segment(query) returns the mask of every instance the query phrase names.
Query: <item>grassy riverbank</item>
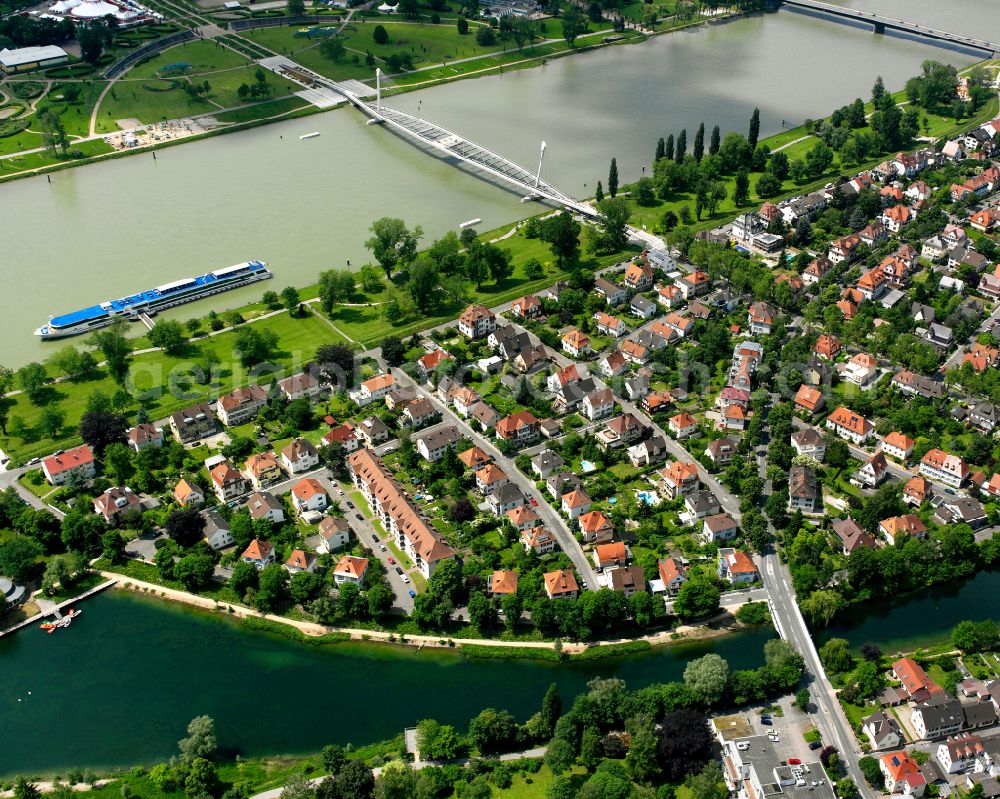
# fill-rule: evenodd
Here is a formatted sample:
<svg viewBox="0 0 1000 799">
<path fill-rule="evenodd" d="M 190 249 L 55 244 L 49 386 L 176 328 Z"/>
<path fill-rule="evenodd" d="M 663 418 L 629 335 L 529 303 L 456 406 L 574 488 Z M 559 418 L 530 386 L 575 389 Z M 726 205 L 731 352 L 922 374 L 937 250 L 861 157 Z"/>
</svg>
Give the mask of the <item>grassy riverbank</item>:
<svg viewBox="0 0 1000 799">
<path fill-rule="evenodd" d="M 189 593 L 179 583 L 162 581 L 155 566 L 135 561 L 113 566 L 100 559 L 96 565 L 105 578 L 116 577 L 120 579 L 116 589 L 183 604 L 233 620 L 249 631 L 274 634 L 311 646 L 335 645 L 351 641 L 391 644 L 419 649 L 454 649 L 464 656 L 475 659 L 524 659 L 548 661 L 591 660 L 627 657 L 651 652 L 655 648 L 706 640 L 749 629 L 725 612 L 700 624 L 662 630 L 629 640 L 568 642 L 560 639 L 541 639 L 481 638 L 473 626 L 461 625 L 447 632 L 421 632 L 412 621 L 402 616 L 384 625 L 374 624 L 337 628 L 296 617 L 265 614 L 240 604 L 226 587 L 197 594 Z"/>
<path fill-rule="evenodd" d="M 34 152 L 0 161 L 0 183 L 114 158 L 136 154 L 321 111 L 290 94 L 301 87 L 267 71 L 265 78 L 273 101 L 261 104 L 259 98 L 237 94 L 240 84 L 254 85 L 258 71 L 252 59 L 217 42 L 203 40 L 177 45 L 138 65 L 115 82 L 96 110 L 96 133 L 111 133 L 120 130 L 117 119 L 137 119 L 144 124 L 205 115 L 227 126 L 127 150 L 115 150 L 101 139 L 71 142 L 69 154 Z M 374 67 L 366 62 L 368 52 L 384 71 L 391 63 L 389 56 L 406 56 L 414 62 L 414 70 L 393 75 L 390 82 L 395 91 L 409 91 L 454 81 L 544 65 L 548 60 L 620 44 L 644 41 L 650 36 L 711 23 L 718 18 L 702 18 L 686 21 L 670 18 L 652 33 L 634 30 L 612 33 L 608 22 L 588 22 L 587 31 L 571 45 L 561 39 L 560 21 L 551 19 L 536 22 L 536 41 L 519 48 L 510 43 L 479 44 L 474 34 L 479 24 L 473 22 L 467 35 L 458 34 L 453 17 L 445 13 L 439 24 L 382 16 L 367 18 L 360 16 L 343 30 L 344 55 L 335 61 L 321 53 L 319 40 L 303 38 L 301 25 L 258 29 L 241 34 L 246 40 L 287 56 L 332 80 L 357 79 L 372 82 Z M 82 125 L 108 82 L 88 80 L 81 100 L 71 103 L 74 119 L 79 118 L 80 128 L 70 133 L 84 137 L 90 130 Z M 43 146 L 41 135 L 25 132 L 4 148 L 0 138 L 0 153 L 15 153 Z M 389 31 L 388 43 L 375 43 L 372 32 L 379 23 Z M 185 91 L 185 84 L 198 85 L 207 80 L 210 88 L 198 96 Z M 240 36 L 225 36 L 226 43 L 235 46 Z M 188 66 L 176 73 L 169 70 L 180 63 Z"/>
<path fill-rule="evenodd" d="M 254 379 L 259 382 L 301 370 L 322 344 L 342 342 L 365 348 L 377 345 L 387 335 L 403 336 L 453 321 L 469 301 L 494 306 L 550 285 L 567 275 L 555 265 L 549 247 L 538 239 L 527 239 L 515 224 L 482 234 L 484 240 L 500 239 L 499 246 L 511 250 L 514 272 L 498 283 L 468 284 L 465 301 L 444 300 L 432 316 L 415 315 L 396 326 L 385 319 L 380 305 L 390 293 L 388 288 L 369 294 L 358 287 L 346 305 L 337 306 L 329 317 L 321 312 L 318 305 L 310 305 L 302 317 L 255 302 L 221 315 L 224 321 L 244 319 L 240 324 L 265 325 L 279 337 L 266 371 L 256 373 L 241 366 L 236 346 L 239 328 L 196 337 L 180 352 L 172 356 L 158 350 L 142 352 L 151 346 L 144 335 L 132 341 L 138 354 L 133 356 L 126 388 L 131 399 L 124 411 L 131 418 L 142 404 L 151 419 L 158 419 L 198 401 L 212 399 Z M 106 369 L 100 367 L 85 377 L 68 378 L 50 363 L 46 368 L 52 382 L 34 402 L 21 392 L 0 400 L 7 404 L 8 435 L 0 435 L 0 448 L 18 464 L 79 443 L 77 428 L 88 398 L 96 392 L 112 397 L 120 389 Z M 65 416 L 55 436 L 40 424 L 47 410 L 54 408 Z M 595 269 L 621 259 L 626 253 L 582 260 L 584 265 Z M 530 259 L 539 260 L 544 276 L 532 279 L 524 271 Z M 315 285 L 299 289 L 303 300 L 315 297 L 319 288 Z M 200 318 L 202 332 L 208 328 L 207 319 Z M 83 338 L 72 343 L 84 345 Z M 44 484 L 35 489 L 44 492 Z"/>
<path fill-rule="evenodd" d="M 844 174 L 852 174 L 874 167 L 895 153 L 884 153 L 848 166 L 835 161 L 832 167 L 816 178 L 797 183 L 790 176 L 782 181 L 780 191 L 767 197 L 758 196 L 756 183 L 763 173 L 756 170 L 750 173 L 750 195 L 747 203 L 738 206 L 734 201 L 735 175 L 721 175 L 720 180 L 726 189 L 726 198 L 719 203 L 714 214 L 706 212 L 691 224 L 695 231 L 714 228 L 728 221 L 738 214 L 757 207 L 765 201 L 777 202 L 786 198 L 805 194 L 820 188 Z M 952 137 L 1000 115 L 1000 100 L 994 93 L 985 104 L 973 115 L 960 121 L 920 109 L 921 121 L 920 136 L 925 139 L 924 145 L 932 144 L 939 139 Z M 675 192 L 667 197 L 648 204 L 640 204 L 633 197 L 629 198 L 633 214 L 632 224 L 645 227 L 652 231 L 661 231 L 664 215 L 671 211 L 680 218 L 683 209 L 695 213 L 695 192 Z M 772 152 L 781 151 L 792 161 L 805 159 L 806 154 L 819 140 L 803 125 L 761 140 Z M 905 91 L 898 91 L 893 96 L 896 102 L 906 106 Z M 872 134 L 871 128 L 867 126 L 856 130 L 855 134 Z M 866 114 L 873 111 L 871 103 L 866 103 Z"/>
</svg>

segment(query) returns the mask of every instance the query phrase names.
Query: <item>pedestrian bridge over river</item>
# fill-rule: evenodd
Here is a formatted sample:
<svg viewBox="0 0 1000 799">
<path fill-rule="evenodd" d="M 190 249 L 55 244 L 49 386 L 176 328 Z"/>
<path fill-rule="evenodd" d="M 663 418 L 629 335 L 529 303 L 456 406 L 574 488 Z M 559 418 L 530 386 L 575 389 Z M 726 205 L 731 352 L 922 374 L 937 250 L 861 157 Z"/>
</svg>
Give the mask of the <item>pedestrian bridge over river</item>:
<svg viewBox="0 0 1000 799">
<path fill-rule="evenodd" d="M 493 151 L 433 122 L 387 106 L 383 101 L 381 71 L 376 72 L 376 88 L 355 80 L 336 82 L 323 77 L 282 56 L 260 59 L 261 65 L 306 87 L 299 95 L 320 107 L 330 107 L 345 99 L 369 117 L 369 124 L 383 125 L 427 148 L 466 165 L 517 190 L 525 200 L 544 200 L 588 218 L 596 218 L 599 214 L 596 208 L 571 197 L 542 179 L 541 175 L 546 145 L 542 143 L 538 167 L 534 172 Z M 630 238 L 643 247 L 664 247 L 663 241 L 647 232 L 636 228 L 629 228 Z"/>
</svg>

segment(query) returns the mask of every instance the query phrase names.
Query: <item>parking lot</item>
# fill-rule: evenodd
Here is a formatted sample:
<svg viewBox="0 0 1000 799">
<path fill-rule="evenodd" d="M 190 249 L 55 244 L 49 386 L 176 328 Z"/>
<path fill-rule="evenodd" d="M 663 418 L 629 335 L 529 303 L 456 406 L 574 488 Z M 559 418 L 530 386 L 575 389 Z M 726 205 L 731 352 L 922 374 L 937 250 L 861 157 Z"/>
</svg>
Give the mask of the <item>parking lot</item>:
<svg viewBox="0 0 1000 799">
<path fill-rule="evenodd" d="M 782 715 L 767 711 L 763 706 L 757 706 L 745 711 L 755 734 L 772 735 L 771 740 L 778 758 L 786 762 L 791 759 L 797 759 L 803 762 L 816 762 L 819 758 L 819 749 L 811 750 L 804 737 L 805 732 L 814 726 L 809 716 L 794 706 L 792 697 L 783 697 L 776 703 L 781 709 Z M 771 724 L 764 723 L 761 717 L 765 714 L 769 715 Z"/>
<path fill-rule="evenodd" d="M 407 584 L 396 570 L 397 566 L 404 568 L 402 564 L 398 564 L 392 552 L 382 543 L 386 537 L 372 522 L 371 515 L 366 505 L 357 503 L 347 495 L 343 487 L 332 480 L 321 480 L 327 488 L 332 500 L 332 504 L 338 506 L 343 512 L 352 532 L 363 547 L 371 552 L 371 556 L 380 560 L 386 568 L 388 582 L 394 593 L 394 605 L 409 614 L 413 608 L 413 599 L 410 595 L 410 591 L 417 592 L 412 580 Z"/>
</svg>

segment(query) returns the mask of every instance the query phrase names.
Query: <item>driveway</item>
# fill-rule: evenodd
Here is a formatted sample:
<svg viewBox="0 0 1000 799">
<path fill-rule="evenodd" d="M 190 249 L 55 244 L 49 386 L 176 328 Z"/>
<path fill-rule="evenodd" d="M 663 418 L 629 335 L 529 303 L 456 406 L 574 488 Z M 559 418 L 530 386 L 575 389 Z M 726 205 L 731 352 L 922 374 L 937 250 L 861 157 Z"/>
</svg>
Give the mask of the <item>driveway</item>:
<svg viewBox="0 0 1000 799">
<path fill-rule="evenodd" d="M 161 532 L 150 536 L 138 537 L 130 541 L 126 544 L 125 551 L 128 556 L 134 559 L 142 560 L 148 563 L 154 563 L 156 552 L 155 544 L 157 540 L 167 538 L 166 534 Z"/>
</svg>

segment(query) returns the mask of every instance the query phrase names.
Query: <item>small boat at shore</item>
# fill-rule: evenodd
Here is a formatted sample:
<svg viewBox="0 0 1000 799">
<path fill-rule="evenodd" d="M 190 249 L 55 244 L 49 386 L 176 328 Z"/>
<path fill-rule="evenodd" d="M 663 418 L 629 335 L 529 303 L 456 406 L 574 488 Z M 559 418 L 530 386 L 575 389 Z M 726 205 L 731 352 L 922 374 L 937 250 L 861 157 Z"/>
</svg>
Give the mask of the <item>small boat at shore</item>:
<svg viewBox="0 0 1000 799">
<path fill-rule="evenodd" d="M 306 134 L 300 136 L 300 140 L 304 140 L 320 136 L 320 132 L 317 131 Z"/>
<path fill-rule="evenodd" d="M 84 611 L 70 608 L 65 615 L 50 622 L 44 622 L 39 625 L 41 629 L 45 630 L 48 634 L 52 634 L 58 629 L 69 627 L 74 619 Z"/>
</svg>

